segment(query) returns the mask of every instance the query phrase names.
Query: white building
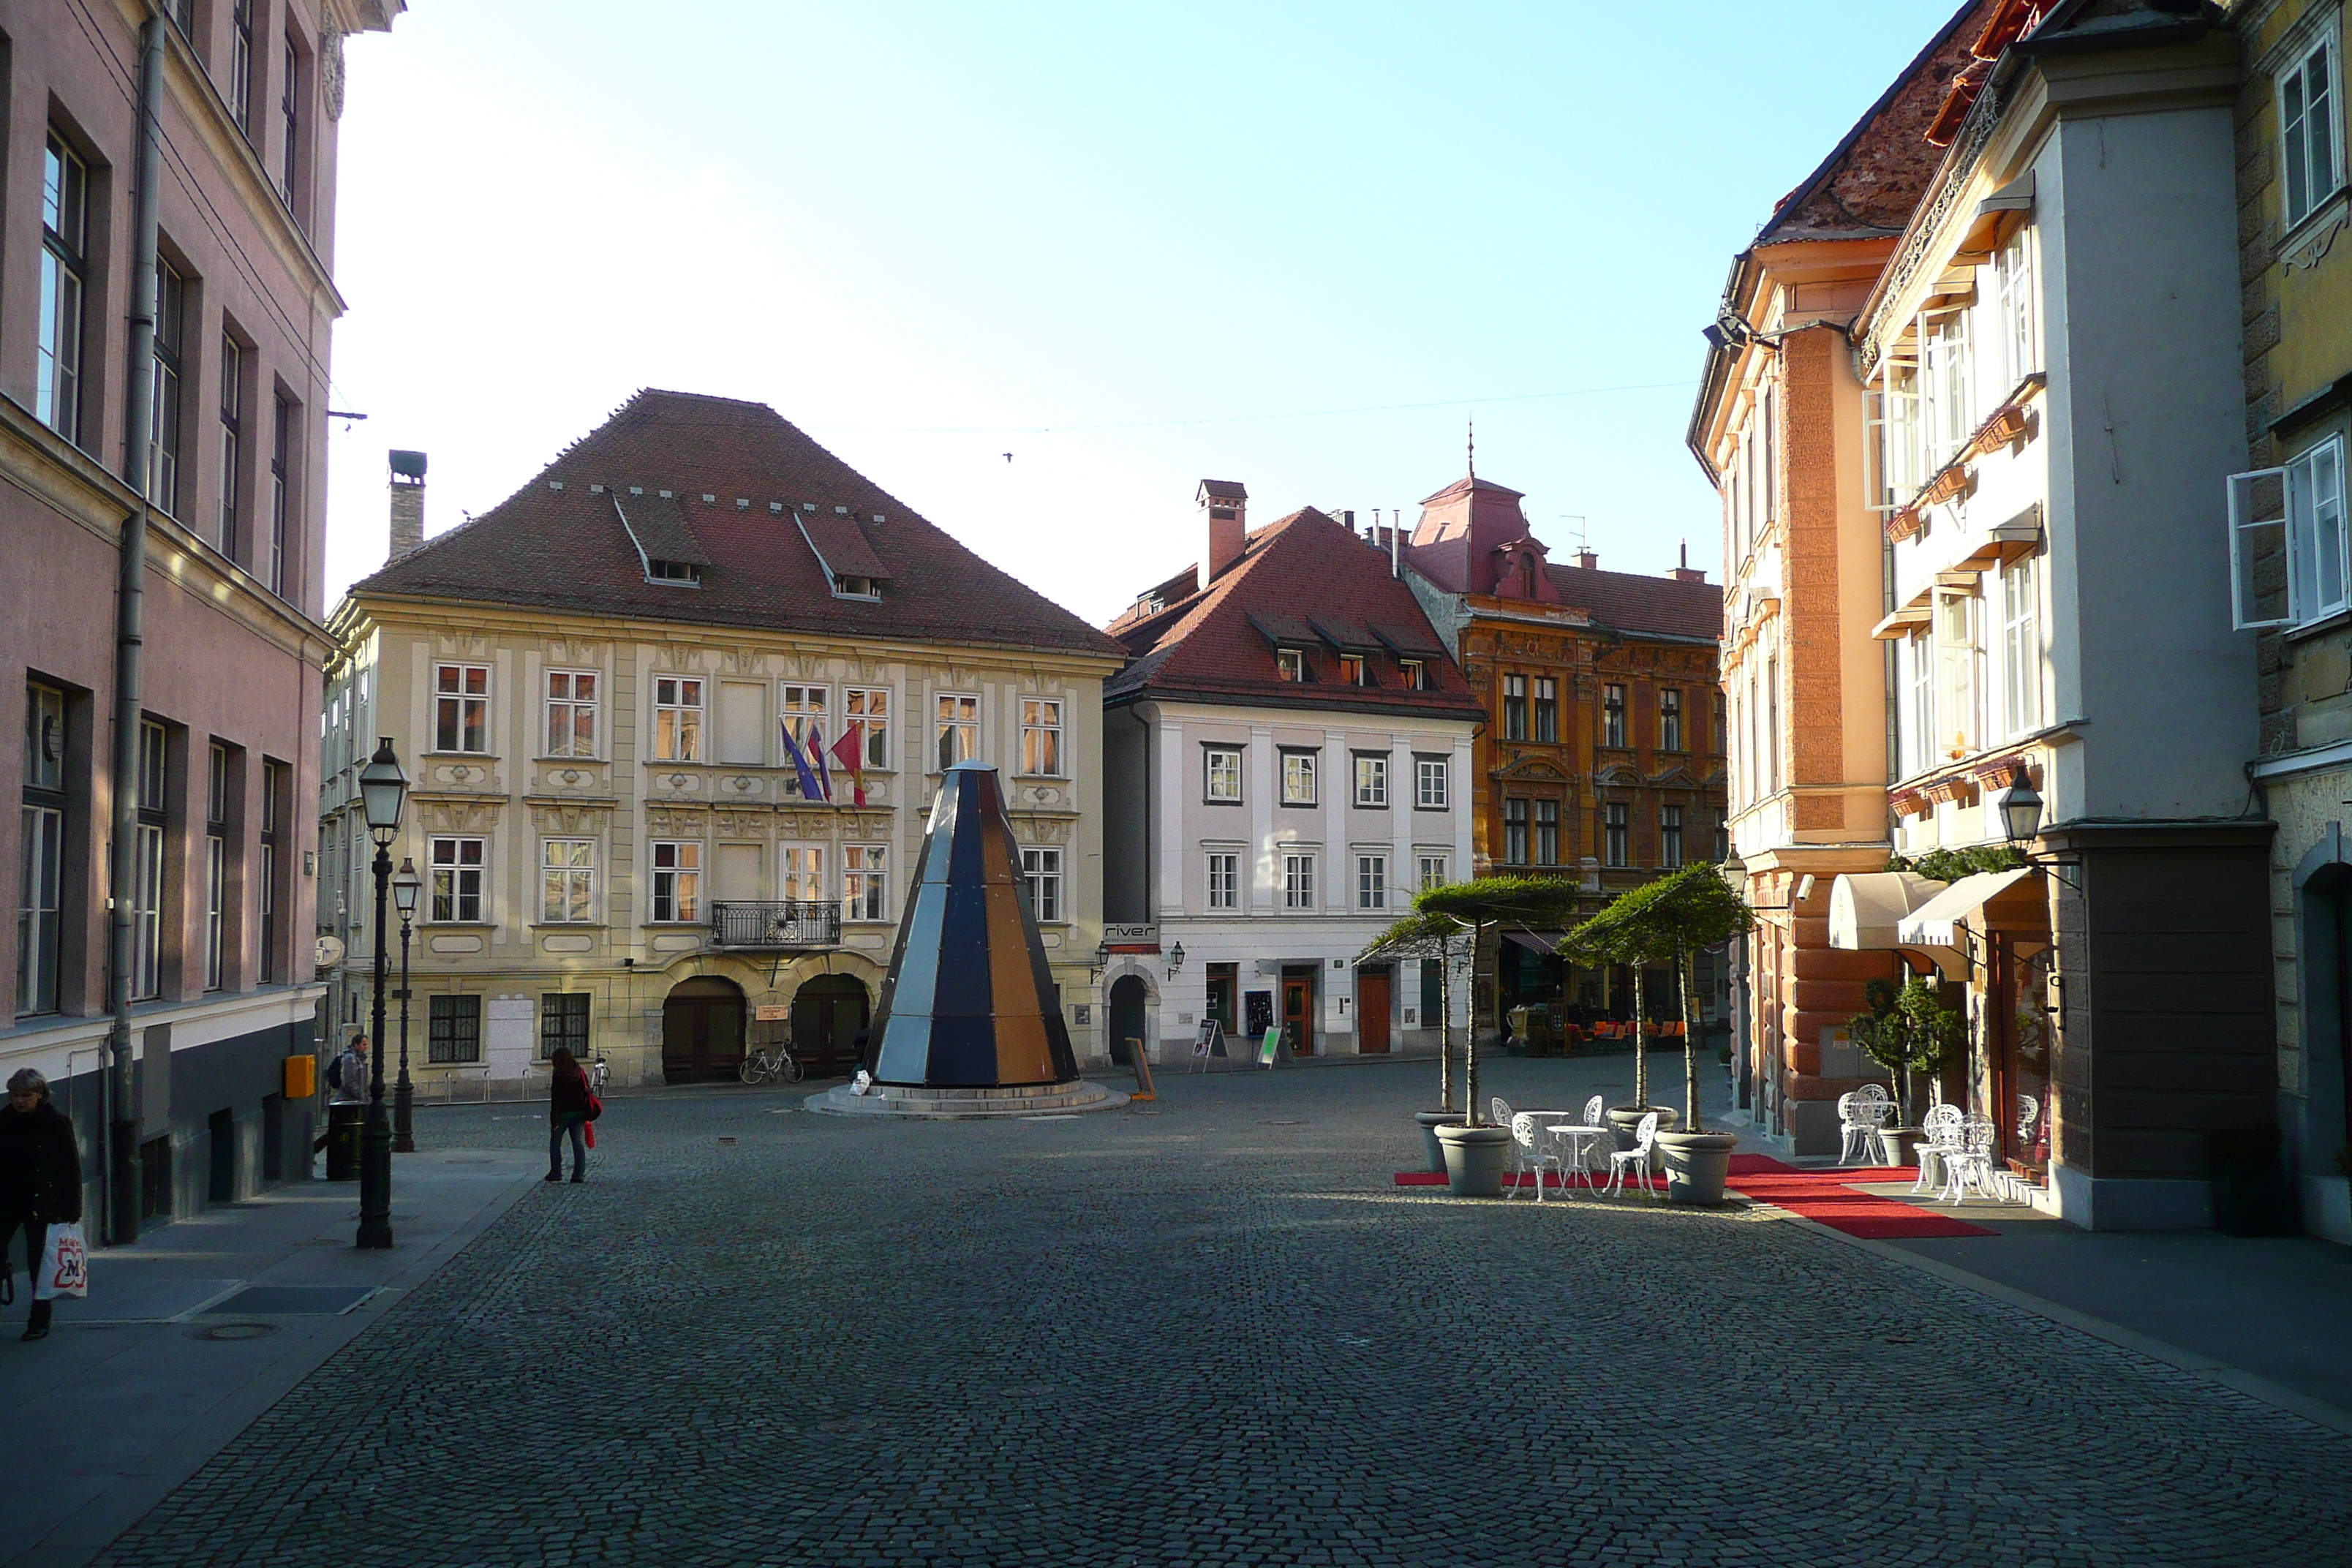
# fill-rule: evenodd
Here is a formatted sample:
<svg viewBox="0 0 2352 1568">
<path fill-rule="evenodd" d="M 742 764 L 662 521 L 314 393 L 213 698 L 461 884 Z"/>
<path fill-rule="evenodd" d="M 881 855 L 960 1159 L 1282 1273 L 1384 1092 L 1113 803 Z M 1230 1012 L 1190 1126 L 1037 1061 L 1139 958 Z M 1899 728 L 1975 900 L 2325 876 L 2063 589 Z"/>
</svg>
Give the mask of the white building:
<svg viewBox="0 0 2352 1568">
<path fill-rule="evenodd" d="M 1136 661 L 1105 684 L 1107 998 L 1112 1054 L 1140 1039 L 1160 1061 L 1186 1059 L 1205 1021 L 1255 1037 L 1276 1021 L 1297 1054 L 1374 1054 L 1437 1042 L 1438 978 L 1433 964 L 1356 964 L 1355 956 L 1408 908 L 1414 891 L 1473 875 L 1471 742 L 1484 711 L 1386 553 L 1312 508 L 1249 534 L 1241 485 L 1203 481 L 1203 560 L 1144 595 L 1109 627 Z M 1467 985 L 1455 986 L 1454 1023 L 1467 1020 Z"/>
</svg>

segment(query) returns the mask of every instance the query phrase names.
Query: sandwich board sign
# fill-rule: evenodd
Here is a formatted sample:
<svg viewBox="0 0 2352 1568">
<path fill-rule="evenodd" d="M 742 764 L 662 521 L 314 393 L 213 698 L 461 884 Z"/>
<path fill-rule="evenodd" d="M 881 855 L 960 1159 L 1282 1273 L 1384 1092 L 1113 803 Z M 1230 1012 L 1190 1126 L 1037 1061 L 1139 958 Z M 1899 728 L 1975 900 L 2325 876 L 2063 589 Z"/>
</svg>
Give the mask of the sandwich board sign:
<svg viewBox="0 0 2352 1568">
<path fill-rule="evenodd" d="M 1199 1024 L 1192 1049 L 1195 1074 L 1205 1072 L 1211 1055 L 1226 1056 L 1222 1021 L 1213 1016 Z"/>
<path fill-rule="evenodd" d="M 1267 1028 L 1261 1040 L 1258 1052 L 1258 1065 L 1270 1069 L 1276 1065 L 1277 1055 L 1284 1053 L 1283 1029 L 1279 1025 Z"/>
</svg>

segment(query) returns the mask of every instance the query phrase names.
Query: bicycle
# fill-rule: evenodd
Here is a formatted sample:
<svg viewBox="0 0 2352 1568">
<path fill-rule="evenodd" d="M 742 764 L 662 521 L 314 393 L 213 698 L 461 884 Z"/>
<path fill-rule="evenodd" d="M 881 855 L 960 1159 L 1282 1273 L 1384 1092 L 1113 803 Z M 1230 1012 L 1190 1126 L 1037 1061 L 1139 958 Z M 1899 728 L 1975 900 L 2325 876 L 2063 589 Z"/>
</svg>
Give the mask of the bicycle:
<svg viewBox="0 0 2352 1568">
<path fill-rule="evenodd" d="M 609 1083 L 610 1069 L 606 1059 L 600 1052 L 593 1060 L 589 1068 L 589 1079 L 592 1090 L 601 1098 Z"/>
<path fill-rule="evenodd" d="M 787 1042 L 777 1046 L 772 1053 L 757 1047 L 751 1047 L 740 1068 L 739 1076 L 744 1084 L 755 1086 L 768 1082 L 799 1083 L 803 1076 L 803 1067 L 793 1055 Z"/>
</svg>

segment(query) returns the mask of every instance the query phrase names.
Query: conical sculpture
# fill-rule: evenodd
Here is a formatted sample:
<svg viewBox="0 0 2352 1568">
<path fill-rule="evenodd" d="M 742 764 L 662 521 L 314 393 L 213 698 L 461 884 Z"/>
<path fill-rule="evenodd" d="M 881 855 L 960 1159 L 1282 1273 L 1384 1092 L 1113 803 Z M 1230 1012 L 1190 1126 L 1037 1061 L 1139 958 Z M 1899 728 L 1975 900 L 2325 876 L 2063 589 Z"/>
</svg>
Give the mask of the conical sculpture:
<svg viewBox="0 0 2352 1568">
<path fill-rule="evenodd" d="M 933 805 L 869 1038 L 867 1070 L 877 1084 L 929 1088 L 1005 1088 L 1067 1083 L 1079 1073 L 1037 926 L 1025 893 L 1020 858 L 994 768 L 967 761 L 947 768 Z"/>
</svg>

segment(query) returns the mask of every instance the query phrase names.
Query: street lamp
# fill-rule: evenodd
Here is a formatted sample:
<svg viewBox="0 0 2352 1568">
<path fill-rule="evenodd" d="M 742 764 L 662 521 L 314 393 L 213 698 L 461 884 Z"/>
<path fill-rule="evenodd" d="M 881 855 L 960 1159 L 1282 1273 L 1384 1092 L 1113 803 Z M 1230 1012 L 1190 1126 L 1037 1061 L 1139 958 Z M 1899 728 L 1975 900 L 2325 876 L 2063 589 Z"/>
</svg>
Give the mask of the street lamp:
<svg viewBox="0 0 2352 1568">
<path fill-rule="evenodd" d="M 373 982 L 371 1088 L 362 1139 L 361 1209 L 356 1246 L 362 1249 L 389 1248 L 394 1244 L 390 1220 L 392 1131 L 385 1100 L 383 1050 L 387 957 L 384 941 L 389 885 L 393 866 L 388 847 L 398 833 L 407 782 L 388 737 L 380 737 L 378 748 L 357 778 L 363 813 L 377 850 L 373 858 L 374 920 L 372 933 Z"/>
<path fill-rule="evenodd" d="M 2042 797 L 2033 789 L 2022 764 L 2013 764 L 2009 785 L 1992 795 L 1992 803 L 2000 818 L 2006 837 L 2011 844 L 2022 847 L 2037 837 L 2043 808 Z"/>
<path fill-rule="evenodd" d="M 413 1152 L 415 1149 L 413 1126 L 414 1089 L 409 1071 L 410 951 L 414 920 L 422 883 L 411 858 L 404 856 L 392 884 L 392 895 L 401 919 L 401 971 L 400 977 L 399 1075 L 394 1092 L 394 1152 Z"/>
<path fill-rule="evenodd" d="M 1181 968 L 1185 956 L 1184 949 L 1180 939 L 1176 942 L 1167 958 L 1166 972 L 1168 977 L 1173 979 Z"/>
</svg>

